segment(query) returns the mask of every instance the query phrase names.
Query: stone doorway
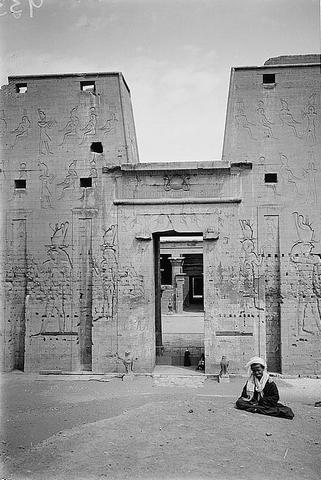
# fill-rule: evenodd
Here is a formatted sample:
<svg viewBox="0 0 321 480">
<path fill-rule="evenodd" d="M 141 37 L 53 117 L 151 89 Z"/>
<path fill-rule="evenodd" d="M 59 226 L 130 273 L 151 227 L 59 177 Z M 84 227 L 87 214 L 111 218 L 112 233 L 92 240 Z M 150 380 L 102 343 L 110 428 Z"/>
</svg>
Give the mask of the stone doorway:
<svg viewBox="0 0 321 480">
<path fill-rule="evenodd" d="M 156 269 L 156 306 L 156 365 L 170 365 L 195 371 L 201 356 L 204 352 L 204 298 L 203 275 L 203 238 L 201 234 L 180 234 L 174 233 L 161 233 L 156 236 L 156 259 L 155 263 Z M 187 356 L 190 361 L 185 361 Z"/>
</svg>

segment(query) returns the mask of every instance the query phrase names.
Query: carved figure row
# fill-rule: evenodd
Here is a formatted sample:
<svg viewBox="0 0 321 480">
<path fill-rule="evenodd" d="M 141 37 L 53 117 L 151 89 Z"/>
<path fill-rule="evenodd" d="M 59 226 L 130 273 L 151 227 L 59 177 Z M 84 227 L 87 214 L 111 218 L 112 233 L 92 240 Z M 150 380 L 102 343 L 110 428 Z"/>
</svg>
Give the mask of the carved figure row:
<svg viewBox="0 0 321 480">
<path fill-rule="evenodd" d="M 242 132 L 246 133 L 248 137 L 254 140 L 258 140 L 253 132 L 253 127 L 257 127 L 261 128 L 265 138 L 269 138 L 279 140 L 275 133 L 276 127 L 280 127 L 286 131 L 293 134 L 297 139 L 305 139 L 307 143 L 314 144 L 317 140 L 316 136 L 317 120 L 316 94 L 312 93 L 308 98 L 306 103 L 302 111 L 300 120 L 295 117 L 290 108 L 288 100 L 280 97 L 280 106 L 278 120 L 272 120 L 266 112 L 266 108 L 263 100 L 259 100 L 256 106 L 256 120 L 249 120 L 245 105 L 243 100 L 239 100 L 236 104 L 236 108 L 235 119 L 237 128 Z"/>
<path fill-rule="evenodd" d="M 97 186 L 98 172 L 95 156 L 90 160 L 89 169 L 89 176 L 92 182 L 91 188 L 79 187 L 78 182 L 79 180 L 79 176 L 77 172 L 77 161 L 73 160 L 67 167 L 67 171 L 64 178 L 55 184 L 59 191 L 56 200 L 60 200 L 64 198 L 67 192 L 75 189 L 80 188 L 82 191 L 78 200 L 86 201 L 88 197 Z M 40 171 L 39 179 L 40 181 L 40 205 L 42 209 L 54 208 L 52 188 L 56 176 L 49 172 L 48 164 L 40 159 L 38 161 L 38 167 Z M 19 168 L 19 179 L 28 179 L 28 170 L 25 162 L 21 162 Z M 21 197 L 22 192 L 17 190 L 18 191 L 14 191 L 14 195 L 20 195 Z"/>
<path fill-rule="evenodd" d="M 299 169 L 291 165 L 289 158 L 283 153 L 279 153 L 279 163 L 273 165 L 273 166 L 280 175 L 277 183 L 271 185 L 275 195 L 280 196 L 284 195 L 285 192 L 290 194 L 296 198 L 299 197 L 305 197 L 308 202 L 312 204 L 316 204 L 318 199 L 317 183 L 316 176 L 319 172 L 313 151 L 308 151 L 305 165 L 301 165 Z M 265 170 L 267 170 L 265 157 L 261 156 L 258 161 L 264 166 Z M 271 165 L 269 162 L 269 169 L 271 169 Z"/>
<path fill-rule="evenodd" d="M 90 107 L 88 113 L 87 119 L 84 125 L 82 125 L 78 114 L 79 105 L 71 109 L 68 121 L 62 129 L 57 131 L 62 134 L 61 143 L 57 146 L 63 146 L 70 137 L 76 137 L 79 141 L 79 145 L 83 144 L 87 138 L 96 135 L 98 118 L 97 107 Z M 51 144 L 52 142 L 51 130 L 59 124 L 55 119 L 48 119 L 45 111 L 40 108 L 37 109 L 38 117 L 37 123 L 39 130 L 39 155 L 53 155 Z M 24 110 L 20 121 L 16 127 L 9 132 L 13 138 L 11 145 L 12 150 L 21 140 L 28 136 L 32 127 L 32 123 L 26 109 Z M 110 111 L 108 117 L 98 129 L 105 135 L 110 135 L 116 132 L 117 123 L 119 122 L 118 117 L 115 111 Z M 8 124 L 6 119 L 4 110 L 2 110 L 0 121 L 0 134 L 4 135 L 8 133 Z M 129 138 L 135 144 L 134 136 Z"/>
<path fill-rule="evenodd" d="M 298 236 L 298 240 L 293 245 L 290 252 L 290 260 L 296 266 L 298 277 L 298 281 L 297 296 L 298 300 L 297 313 L 297 332 L 299 336 L 305 333 L 312 334 L 321 333 L 321 254 L 313 252 L 316 244 L 314 229 L 308 217 L 302 215 L 297 212 L 293 212 L 293 216 Z M 252 298 L 254 308 L 261 309 L 260 302 L 259 282 L 262 274 L 260 270 L 263 263 L 263 249 L 258 254 L 255 248 L 253 232 L 253 228 L 249 220 L 240 220 L 242 235 L 241 277 L 243 280 L 243 296 Z M 274 226 L 267 223 L 267 241 L 274 243 L 276 234 Z"/>
</svg>

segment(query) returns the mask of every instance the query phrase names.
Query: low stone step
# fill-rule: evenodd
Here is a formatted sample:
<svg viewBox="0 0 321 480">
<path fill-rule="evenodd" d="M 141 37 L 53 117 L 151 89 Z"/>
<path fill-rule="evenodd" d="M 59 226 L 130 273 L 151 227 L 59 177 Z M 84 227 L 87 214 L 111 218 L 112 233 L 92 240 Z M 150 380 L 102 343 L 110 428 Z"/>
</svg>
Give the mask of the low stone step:
<svg viewBox="0 0 321 480">
<path fill-rule="evenodd" d="M 169 387 L 167 386 L 178 387 L 185 387 L 198 388 L 203 386 L 207 376 L 195 375 L 187 375 L 185 376 L 177 375 L 153 374 L 153 386 L 164 386 Z"/>
</svg>

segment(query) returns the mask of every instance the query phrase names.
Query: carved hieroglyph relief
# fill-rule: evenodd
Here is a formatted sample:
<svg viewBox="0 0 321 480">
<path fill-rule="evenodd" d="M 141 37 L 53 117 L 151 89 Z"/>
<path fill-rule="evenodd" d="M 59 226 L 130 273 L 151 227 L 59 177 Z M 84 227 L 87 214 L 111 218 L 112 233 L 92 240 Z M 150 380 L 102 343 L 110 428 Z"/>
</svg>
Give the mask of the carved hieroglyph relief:
<svg viewBox="0 0 321 480">
<path fill-rule="evenodd" d="M 256 140 L 252 132 L 252 127 L 256 126 L 256 124 L 248 120 L 245 110 L 245 108 L 243 100 L 241 100 L 236 103 L 236 110 L 235 119 L 237 127 L 239 130 L 245 132 L 251 139 Z"/>
<path fill-rule="evenodd" d="M 104 320 L 112 320 L 117 309 L 118 299 L 117 290 L 119 290 L 123 300 L 128 299 L 130 303 L 143 301 L 145 292 L 143 275 L 138 274 L 133 265 L 127 265 L 119 269 L 117 257 L 117 229 L 116 225 L 112 225 L 104 230 L 103 238 L 103 242 L 101 246 L 102 260 L 94 259 L 94 268 L 97 297 L 95 303 L 93 314 L 93 321 Z"/>
<path fill-rule="evenodd" d="M 316 102 L 316 94 L 312 93 L 308 98 L 307 102 L 302 113 L 305 123 L 303 135 L 307 143 L 312 144 L 316 143 L 316 123 L 317 119 Z"/>
<path fill-rule="evenodd" d="M 84 142 L 88 137 L 96 135 L 97 115 L 98 117 L 97 111 L 95 107 L 90 107 L 88 115 L 88 119 L 86 124 L 83 128 L 79 129 L 81 130 L 81 134 L 82 136 L 80 144 L 83 144 Z"/>
<path fill-rule="evenodd" d="M 38 124 L 40 131 L 39 150 L 39 154 L 43 155 L 54 154 L 51 150 L 51 146 L 50 145 L 52 140 L 48 132 L 48 130 L 52 128 L 53 126 L 57 124 L 56 120 L 47 120 L 46 113 L 38 107 L 38 118 L 39 116 Z"/>
<path fill-rule="evenodd" d="M 263 261 L 263 249 L 257 254 L 254 240 L 253 229 L 249 220 L 244 220 L 240 220 L 240 224 L 242 232 L 242 237 L 241 242 L 242 246 L 241 277 L 243 280 L 243 297 L 251 299 L 254 307 L 259 310 L 264 310 L 260 305 L 259 279 L 262 275 L 260 267 L 261 268 Z"/>
<path fill-rule="evenodd" d="M 265 232 L 266 236 L 264 244 L 265 245 L 269 248 L 271 247 L 269 246 L 274 246 L 277 240 L 277 234 L 278 236 L 277 228 L 274 217 L 272 216 L 266 216 L 265 221 Z"/>
<path fill-rule="evenodd" d="M 97 288 L 97 297 L 94 308 L 93 315 L 93 321 L 95 322 L 101 319 L 111 320 L 113 317 L 117 307 L 117 288 L 118 274 L 117 251 L 117 229 L 116 225 L 111 225 L 105 229 L 103 235 L 103 242 L 100 247 L 102 254 L 102 259 L 98 260 L 94 258 L 94 272 L 96 275 L 95 281 Z"/>
<path fill-rule="evenodd" d="M 259 124 L 262 126 L 263 130 L 264 137 L 268 138 L 272 138 L 276 139 L 276 138 L 273 133 L 272 126 L 276 124 L 270 120 L 266 115 L 264 102 L 260 99 L 257 104 L 257 108 L 256 109 L 258 117 Z"/>
<path fill-rule="evenodd" d="M 88 171 L 88 176 L 91 180 L 91 186 L 79 186 L 81 193 L 80 197 L 77 199 L 81 201 L 81 208 L 94 208 L 98 204 L 100 197 L 99 193 L 96 188 L 97 186 L 98 175 L 98 171 L 96 161 L 96 159 L 103 158 L 103 154 L 93 153 L 93 157 L 90 161 Z"/>
<path fill-rule="evenodd" d="M 104 133 L 104 135 L 111 135 L 115 133 L 116 131 L 116 127 L 119 120 L 117 114 L 113 111 L 111 111 L 108 116 L 108 117 L 103 126 L 102 126 L 98 129 Z"/>
<path fill-rule="evenodd" d="M 303 170 L 303 177 L 305 180 L 305 193 L 307 196 L 307 202 L 313 204 L 317 204 L 318 197 L 317 192 L 317 183 L 316 176 L 318 172 L 314 156 L 314 154 L 311 150 L 308 154 L 308 161 L 306 166 Z"/>
<path fill-rule="evenodd" d="M 75 160 L 70 163 L 68 167 L 68 171 L 63 181 L 56 184 L 62 189 L 59 198 L 59 200 L 63 198 L 65 194 L 68 189 L 73 189 L 75 188 L 75 184 L 78 178 L 78 175 L 76 169 L 77 161 Z"/>
<path fill-rule="evenodd" d="M 47 164 L 38 160 L 38 166 L 41 172 L 39 176 L 40 184 L 40 204 L 43 209 L 49 208 L 53 208 L 52 201 L 52 194 L 50 189 L 50 185 L 51 185 L 55 176 L 53 174 L 49 174 L 48 168 Z"/>
<path fill-rule="evenodd" d="M 289 129 L 293 134 L 295 136 L 300 139 L 300 136 L 298 132 L 298 126 L 302 123 L 297 120 L 294 117 L 290 110 L 287 100 L 283 99 L 280 99 L 281 107 L 279 114 L 282 126 Z"/>
<path fill-rule="evenodd" d="M 12 184 L 12 195 L 9 201 L 11 201 L 18 198 L 21 199 L 21 198 L 25 198 L 26 195 L 28 195 L 28 190 L 25 188 L 14 188 L 14 184 Z M 19 177 L 18 175 L 19 180 L 27 180 L 29 175 L 29 171 L 25 162 L 20 162 L 19 167 Z"/>
<path fill-rule="evenodd" d="M 40 331 L 34 335 L 39 335 L 49 333 L 62 334 L 66 332 L 70 332 L 72 328 L 71 322 L 72 270 L 72 265 L 69 253 L 70 248 L 66 241 L 69 224 L 68 221 L 50 225 L 52 232 L 50 245 L 47 245 L 47 259 L 40 265 L 31 260 L 28 266 L 28 291 L 33 299 L 33 307 L 35 315 L 40 315 L 41 320 Z"/>
<path fill-rule="evenodd" d="M 190 189 L 190 182 L 189 184 L 190 177 L 186 175 L 164 175 L 164 189 L 165 191 L 176 190 L 180 190 L 189 191 Z"/>
<path fill-rule="evenodd" d="M 133 265 L 125 265 L 119 272 L 119 287 L 123 297 L 127 297 L 131 300 L 139 301 L 143 298 L 145 294 L 144 279 L 143 275 L 137 273 Z"/>
<path fill-rule="evenodd" d="M 279 166 L 278 164 L 279 175 L 278 182 L 270 185 L 275 195 L 282 196 L 286 193 L 287 196 L 295 198 L 305 199 L 309 204 L 316 204 L 317 200 L 317 175 L 318 171 L 313 152 L 307 152 L 307 161 L 305 166 L 296 167 L 288 157 L 288 156 L 281 152 L 279 154 Z M 264 166 L 264 170 L 268 172 L 264 157 L 260 157 L 259 161 Z"/>
<path fill-rule="evenodd" d="M 29 131 L 31 127 L 31 122 L 25 110 L 24 113 L 18 125 L 10 132 L 14 137 L 13 144 L 12 142 L 11 148 L 14 148 L 18 141 L 28 136 Z"/>
<path fill-rule="evenodd" d="M 64 145 L 64 144 L 68 138 L 73 137 L 79 138 L 80 134 L 80 121 L 78 115 L 78 105 L 70 110 L 70 114 L 69 119 L 63 129 L 58 131 L 63 132 L 63 137 L 60 146 Z"/>
<path fill-rule="evenodd" d="M 280 303 L 281 299 L 280 286 L 280 263 L 279 240 L 279 214 L 271 212 L 265 212 L 260 218 L 260 223 L 262 243 L 264 250 L 264 264 L 263 268 L 265 289 L 264 287 L 265 301 L 265 320 L 266 342 L 266 356 L 271 368 L 275 371 L 280 371 L 280 346 L 281 342 L 280 321 Z"/>
<path fill-rule="evenodd" d="M 305 333 L 313 334 L 321 333 L 321 261 L 320 254 L 313 253 L 316 242 L 312 225 L 307 216 L 303 216 L 297 212 L 293 212 L 293 216 L 299 240 L 293 244 L 290 253 L 290 259 L 296 266 L 298 277 L 298 288 L 297 295 L 298 299 L 297 314 L 297 332 L 299 336 Z"/>
<path fill-rule="evenodd" d="M 280 165 L 281 184 L 279 187 L 279 194 L 283 194 L 284 190 L 290 190 L 291 193 L 297 196 L 302 194 L 299 188 L 301 179 L 298 175 L 294 174 L 293 169 L 289 165 L 289 161 L 287 156 L 281 153 L 279 155 L 281 166 Z"/>
<path fill-rule="evenodd" d="M 91 185 L 95 188 L 97 184 L 98 173 L 97 168 L 95 157 L 93 157 L 93 158 L 90 162 L 90 170 L 89 174 L 92 179 L 93 183 L 93 185 Z"/>
<path fill-rule="evenodd" d="M 27 222 L 27 218 L 13 218 L 11 217 L 7 224 L 7 228 L 10 236 L 10 245 L 8 245 L 8 256 L 7 260 L 3 265 L 3 276 L 5 291 L 5 295 L 4 299 L 6 307 L 6 314 L 2 319 L 6 337 L 8 342 L 8 354 L 10 352 L 14 355 L 13 362 L 14 368 L 23 368 L 23 352 L 20 347 L 24 347 L 25 329 L 25 312 L 26 290 L 26 269 L 27 265 L 26 256 Z"/>
</svg>

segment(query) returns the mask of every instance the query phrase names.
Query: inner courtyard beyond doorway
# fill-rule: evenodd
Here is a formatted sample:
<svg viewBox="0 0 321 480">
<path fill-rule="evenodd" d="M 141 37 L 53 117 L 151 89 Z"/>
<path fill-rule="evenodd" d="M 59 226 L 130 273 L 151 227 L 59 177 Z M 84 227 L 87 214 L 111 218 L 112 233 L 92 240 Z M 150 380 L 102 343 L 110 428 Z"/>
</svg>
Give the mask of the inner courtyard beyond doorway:
<svg viewBox="0 0 321 480">
<path fill-rule="evenodd" d="M 195 368 L 201 356 L 204 352 L 204 299 L 203 276 L 203 240 L 201 236 L 170 236 L 160 237 L 161 316 L 161 345 L 156 345 L 156 364 L 164 364 L 182 366 Z M 186 359 L 186 350 L 190 352 L 189 361 Z"/>
</svg>

